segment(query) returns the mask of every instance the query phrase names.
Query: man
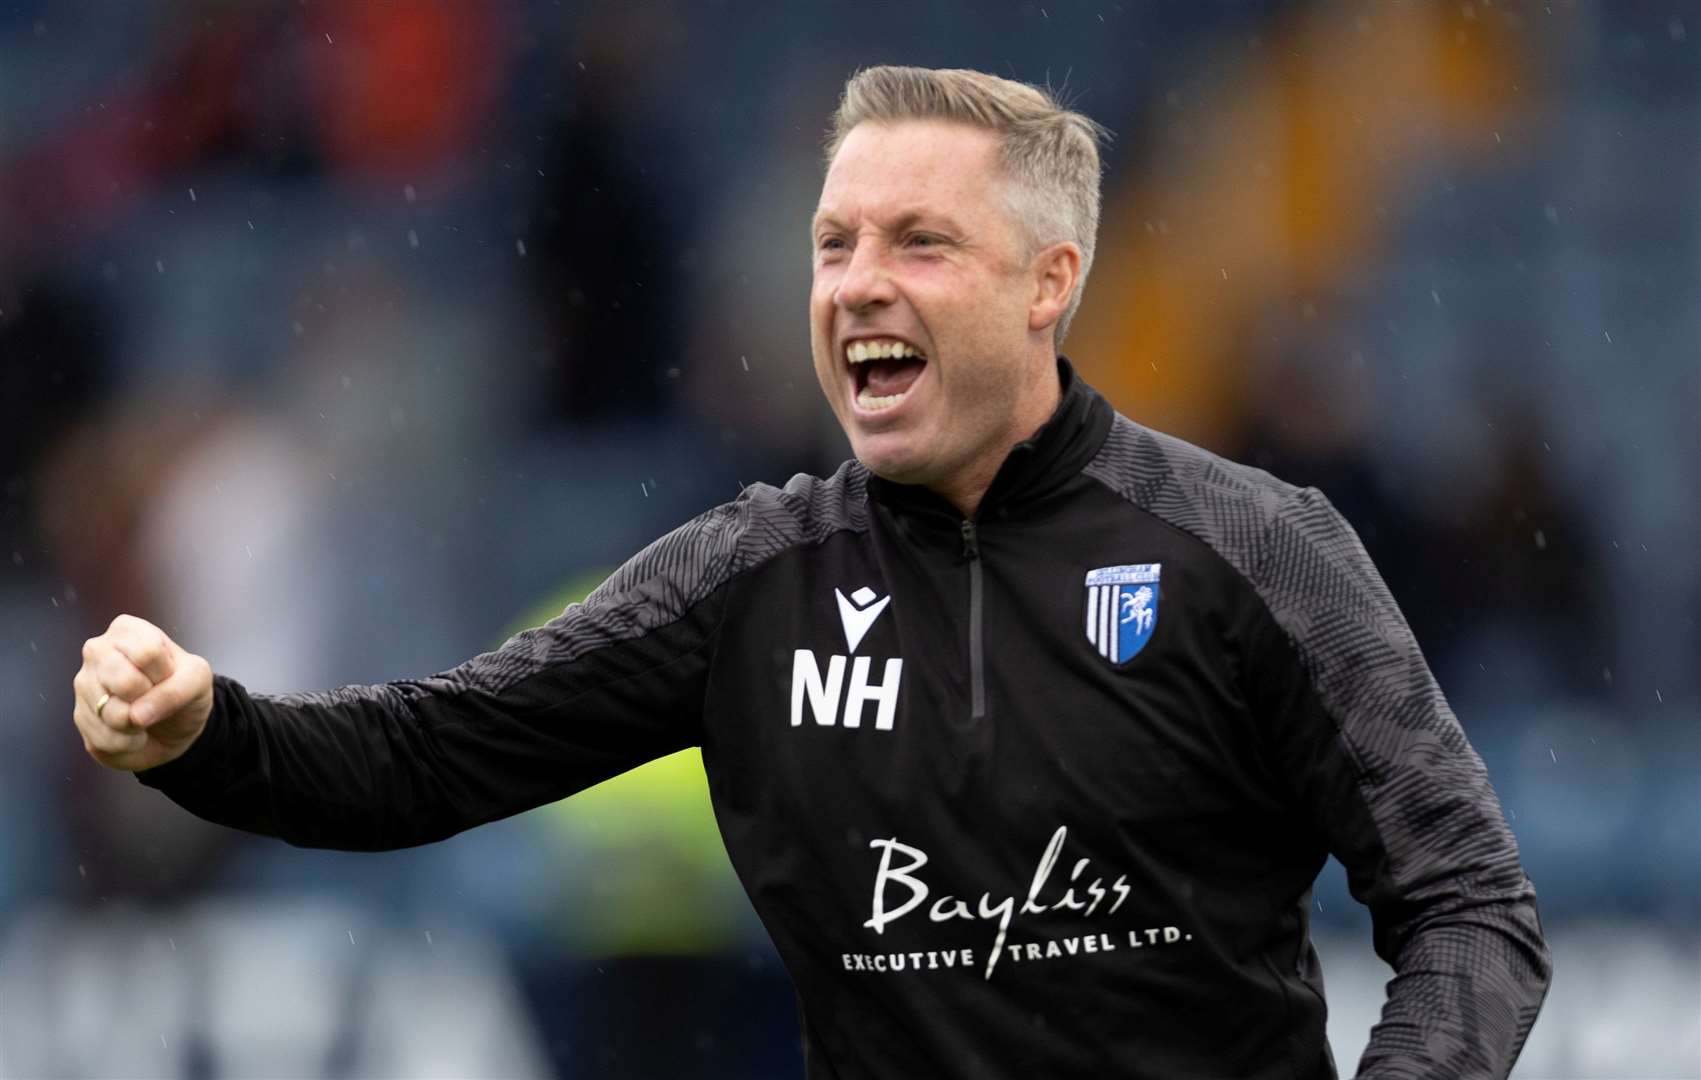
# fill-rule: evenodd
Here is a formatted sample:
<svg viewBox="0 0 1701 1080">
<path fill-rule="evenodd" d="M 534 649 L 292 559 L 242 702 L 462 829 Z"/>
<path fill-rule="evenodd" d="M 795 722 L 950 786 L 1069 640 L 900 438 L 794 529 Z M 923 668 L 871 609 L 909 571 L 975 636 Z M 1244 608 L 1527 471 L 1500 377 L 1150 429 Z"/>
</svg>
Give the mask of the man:
<svg viewBox="0 0 1701 1080">
<path fill-rule="evenodd" d="M 1090 268 L 1098 215 L 1098 129 L 1034 88 L 974 72 L 875 67 L 852 78 L 836 115 L 813 236 L 812 349 L 817 376 L 857 456 L 831 476 L 753 488 L 654 543 L 563 615 L 449 671 L 417 681 L 277 697 L 252 695 L 143 621 L 122 615 L 85 649 L 74 714 L 90 752 L 205 817 L 306 845 L 369 850 L 419 844 L 559 798 L 653 757 L 700 743 L 727 851 L 798 986 L 810 1077 L 1332 1077 L 1320 973 L 1307 936 L 1310 886 L 1331 851 L 1374 916 L 1376 947 L 1398 972 L 1360 1068 L 1363 1076 L 1505 1076 L 1532 1025 L 1550 974 L 1531 889 L 1487 778 L 1357 539 L 1322 497 L 1135 425 L 1078 380 L 1056 351 Z"/>
</svg>

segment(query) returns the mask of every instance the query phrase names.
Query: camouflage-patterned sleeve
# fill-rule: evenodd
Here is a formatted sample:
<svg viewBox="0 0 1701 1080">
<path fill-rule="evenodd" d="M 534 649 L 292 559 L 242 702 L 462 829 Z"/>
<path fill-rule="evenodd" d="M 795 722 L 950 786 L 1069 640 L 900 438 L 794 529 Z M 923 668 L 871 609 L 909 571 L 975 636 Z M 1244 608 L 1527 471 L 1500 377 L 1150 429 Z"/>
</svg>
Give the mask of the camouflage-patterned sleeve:
<svg viewBox="0 0 1701 1080">
<path fill-rule="evenodd" d="M 1505 1077 L 1522 1048 L 1546 991 L 1552 969 L 1531 886 L 1486 771 L 1445 700 L 1398 608 L 1354 532 L 1319 492 L 1292 488 L 1269 522 L 1248 574 L 1274 618 L 1267 647 L 1257 650 L 1286 672 L 1264 675 L 1268 685 L 1290 681 L 1283 714 L 1272 718 L 1279 754 L 1295 795 L 1348 872 L 1351 892 L 1372 911 L 1376 950 L 1395 970 L 1385 1006 L 1360 1064 L 1360 1077 Z"/>
<path fill-rule="evenodd" d="M 372 851 L 420 844 L 566 796 L 647 760 L 696 743 L 704 684 L 726 582 L 738 567 L 741 538 L 752 516 L 748 499 L 714 509 L 660 539 L 629 561 L 588 597 L 544 625 L 519 633 L 498 649 L 426 678 L 290 695 L 256 695 L 223 674 L 215 678 L 215 707 L 204 732 L 183 757 L 137 776 L 200 817 L 307 846 Z"/>
</svg>

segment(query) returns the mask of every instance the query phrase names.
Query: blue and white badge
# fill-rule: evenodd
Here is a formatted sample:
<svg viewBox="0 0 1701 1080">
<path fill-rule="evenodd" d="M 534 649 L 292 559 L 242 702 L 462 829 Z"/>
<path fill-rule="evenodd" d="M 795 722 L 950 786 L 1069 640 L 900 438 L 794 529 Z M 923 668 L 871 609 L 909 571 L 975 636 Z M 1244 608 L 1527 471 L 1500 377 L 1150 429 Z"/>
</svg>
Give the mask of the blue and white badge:
<svg viewBox="0 0 1701 1080">
<path fill-rule="evenodd" d="M 1085 631 L 1088 641 L 1099 654 L 1114 664 L 1124 664 L 1140 652 L 1152 636 L 1158 612 L 1161 563 L 1104 567 L 1089 571 L 1085 577 L 1086 595 Z"/>
</svg>

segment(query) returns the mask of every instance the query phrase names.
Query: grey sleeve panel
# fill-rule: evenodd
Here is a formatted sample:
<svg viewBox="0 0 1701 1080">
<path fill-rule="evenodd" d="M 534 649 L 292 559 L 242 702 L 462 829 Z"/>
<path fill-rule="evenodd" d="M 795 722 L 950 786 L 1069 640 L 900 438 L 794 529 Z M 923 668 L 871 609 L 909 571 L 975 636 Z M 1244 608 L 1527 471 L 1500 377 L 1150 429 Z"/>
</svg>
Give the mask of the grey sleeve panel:
<svg viewBox="0 0 1701 1080">
<path fill-rule="evenodd" d="M 1396 970 L 1386 1005 L 1361 1063 L 1362 1076 L 1505 1076 L 1519 1053 L 1546 992 L 1552 965 L 1517 848 L 1482 765 L 1433 678 L 1402 616 L 1355 534 L 1323 496 L 1118 418 L 1104 447 L 1086 472 L 1144 510 L 1208 544 L 1248 582 L 1291 643 L 1325 719 L 1333 730 L 1312 731 L 1315 775 L 1289 778 L 1332 851 L 1347 865 L 1355 894 L 1373 910 L 1378 951 Z"/>
<path fill-rule="evenodd" d="M 424 695 L 445 695 L 473 689 L 496 695 L 546 669 L 572 663 L 589 652 L 645 635 L 676 620 L 738 574 L 749 571 L 793 546 L 819 542 L 836 531 L 866 529 L 865 471 L 849 461 L 828 479 L 798 473 L 780 490 L 766 484 L 751 485 L 735 500 L 711 509 L 647 546 L 613 573 L 581 603 L 573 604 L 545 625 L 520 632 L 495 651 L 479 655 L 450 670 L 417 681 L 275 696 L 269 699 L 287 706 L 330 705 L 356 698 L 390 696 L 398 703 Z"/>
</svg>

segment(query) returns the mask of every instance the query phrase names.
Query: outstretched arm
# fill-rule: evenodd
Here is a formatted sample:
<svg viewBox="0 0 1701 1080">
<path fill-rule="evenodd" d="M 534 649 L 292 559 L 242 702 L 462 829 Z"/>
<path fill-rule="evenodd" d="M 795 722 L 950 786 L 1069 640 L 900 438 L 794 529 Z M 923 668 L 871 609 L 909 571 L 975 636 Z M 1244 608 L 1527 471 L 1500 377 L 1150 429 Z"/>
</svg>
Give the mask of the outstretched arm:
<svg viewBox="0 0 1701 1080">
<path fill-rule="evenodd" d="M 105 764 L 138 771 L 138 778 L 201 817 L 308 846 L 370 851 L 423 843 L 566 796 L 653 758 L 698 742 L 702 698 L 727 580 L 734 566 L 742 509 L 736 502 L 713 510 L 653 544 L 619 570 L 587 599 L 546 624 L 515 636 L 498 649 L 430 677 L 309 694 L 270 696 L 250 693 L 234 680 L 208 672 L 204 724 L 169 756 L 145 752 L 150 733 L 184 725 L 177 712 L 105 737 L 123 757 L 95 755 Z M 79 728 L 127 713 L 108 702 L 100 719 L 82 705 L 84 674 L 78 674 Z M 123 693 L 139 707 L 148 692 L 138 678 Z"/>
</svg>

